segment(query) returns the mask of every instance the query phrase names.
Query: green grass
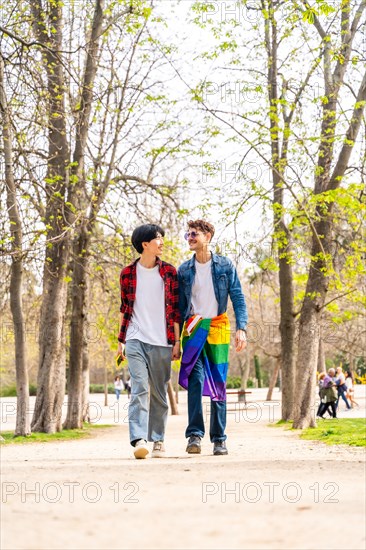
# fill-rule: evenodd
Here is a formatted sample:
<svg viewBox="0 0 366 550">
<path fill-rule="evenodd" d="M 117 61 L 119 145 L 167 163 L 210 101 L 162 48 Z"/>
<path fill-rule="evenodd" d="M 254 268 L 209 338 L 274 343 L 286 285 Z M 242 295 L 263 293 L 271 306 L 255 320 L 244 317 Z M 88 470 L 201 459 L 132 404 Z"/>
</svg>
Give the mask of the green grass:
<svg viewBox="0 0 366 550">
<path fill-rule="evenodd" d="M 301 439 L 308 440 L 315 440 L 323 442 L 329 445 L 343 445 L 365 447 L 366 445 L 366 421 L 362 418 L 343 418 L 341 419 L 333 419 L 319 420 L 316 428 L 308 428 L 304 430 L 299 434 Z M 273 426 L 282 427 L 287 430 L 292 429 L 292 423 L 281 420 Z"/>
<path fill-rule="evenodd" d="M 365 419 L 359 418 L 355 419 L 349 418 L 338 419 L 320 420 L 316 428 L 308 428 L 300 435 L 301 439 L 322 441 L 330 445 L 337 445 L 341 444 L 345 445 L 362 447 L 366 447 L 366 423 Z"/>
<path fill-rule="evenodd" d="M 4 442 L 0 440 L 0 445 L 13 444 L 21 444 L 43 442 L 41 443 L 55 441 L 72 440 L 91 437 L 94 429 L 107 428 L 115 427 L 115 425 L 101 424 L 92 424 L 84 423 L 84 429 L 66 430 L 52 434 L 40 433 L 37 432 L 25 437 L 21 436 L 14 437 L 14 431 L 5 431 L 0 434 L 4 438 Z"/>
</svg>

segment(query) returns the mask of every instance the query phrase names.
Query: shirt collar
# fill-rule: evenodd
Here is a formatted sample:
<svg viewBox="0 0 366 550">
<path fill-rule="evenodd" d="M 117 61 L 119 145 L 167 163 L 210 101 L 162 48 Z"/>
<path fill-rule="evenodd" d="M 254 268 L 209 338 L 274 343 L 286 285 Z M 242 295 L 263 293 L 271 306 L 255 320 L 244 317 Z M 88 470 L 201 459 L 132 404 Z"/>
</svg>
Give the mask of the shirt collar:
<svg viewBox="0 0 366 550">
<path fill-rule="evenodd" d="M 192 268 L 194 267 L 196 258 L 196 254 L 194 254 L 189 261 L 189 267 Z M 211 252 L 211 259 L 215 264 L 216 262 L 217 264 L 218 258 L 216 254 Z"/>
</svg>

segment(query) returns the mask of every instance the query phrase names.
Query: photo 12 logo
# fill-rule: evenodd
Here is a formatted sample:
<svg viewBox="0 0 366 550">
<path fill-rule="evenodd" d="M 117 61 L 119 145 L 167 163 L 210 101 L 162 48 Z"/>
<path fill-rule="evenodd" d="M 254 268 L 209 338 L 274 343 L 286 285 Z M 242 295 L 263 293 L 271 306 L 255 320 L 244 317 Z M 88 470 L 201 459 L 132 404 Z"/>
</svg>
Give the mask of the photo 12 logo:
<svg viewBox="0 0 366 550">
<path fill-rule="evenodd" d="M 256 503 L 260 501 L 271 503 L 282 501 L 292 504 L 297 503 L 302 499 L 310 500 L 315 503 L 338 503 L 339 501 L 335 496 L 339 491 L 339 487 L 337 483 L 333 482 L 328 482 L 322 485 L 317 482 L 308 486 L 302 486 L 296 482 L 288 482 L 284 484 L 270 481 L 261 483 L 253 482 L 244 483 L 238 482 L 224 482 L 220 483 L 214 482 L 202 482 L 202 503 L 218 501 L 224 503 L 228 501 L 239 503 Z"/>
<path fill-rule="evenodd" d="M 201 21 L 203 24 L 216 22 L 221 23 L 234 21 L 236 23 L 244 23 L 242 22 L 256 23 L 262 15 L 260 10 L 254 1 L 241 2 L 237 1 L 230 2 L 226 1 L 213 1 L 207 0 L 204 2 L 197 2 L 195 6 L 196 11 L 201 14 Z"/>
<path fill-rule="evenodd" d="M 65 502 L 74 503 L 81 500 L 88 503 L 93 504 L 101 501 L 104 495 L 109 501 L 112 497 L 114 503 L 135 504 L 140 502 L 136 496 L 140 489 L 139 485 L 135 482 L 130 481 L 125 483 L 115 482 L 109 487 L 103 487 L 98 483 L 94 482 L 90 482 L 82 484 L 76 481 L 72 481 L 60 483 L 54 482 L 50 482 L 42 484 L 38 482 L 31 484 L 24 482 L 12 482 L 8 481 L 1 484 L 1 503 L 5 503 L 16 498 L 23 504 L 31 500 L 36 503 L 45 502 L 50 504 L 60 502 Z"/>
</svg>

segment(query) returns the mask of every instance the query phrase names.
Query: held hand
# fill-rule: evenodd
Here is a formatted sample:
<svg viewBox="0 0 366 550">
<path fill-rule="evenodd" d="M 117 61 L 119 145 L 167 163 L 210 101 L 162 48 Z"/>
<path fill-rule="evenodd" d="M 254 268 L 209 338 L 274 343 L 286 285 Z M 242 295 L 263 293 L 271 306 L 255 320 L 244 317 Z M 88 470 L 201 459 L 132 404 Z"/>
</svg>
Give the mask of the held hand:
<svg viewBox="0 0 366 550">
<path fill-rule="evenodd" d="M 235 342 L 235 348 L 236 352 L 238 352 L 243 351 L 246 347 L 247 345 L 246 334 L 244 330 L 240 329 L 236 331 Z"/>
<path fill-rule="evenodd" d="M 180 351 L 180 342 L 176 342 L 173 347 L 172 350 L 172 360 L 177 360 L 179 359 L 181 354 Z"/>
<path fill-rule="evenodd" d="M 120 342 L 118 342 L 118 347 L 116 356 L 118 357 L 120 354 L 122 358 L 122 361 L 125 361 L 126 359 L 124 345 Z"/>
</svg>

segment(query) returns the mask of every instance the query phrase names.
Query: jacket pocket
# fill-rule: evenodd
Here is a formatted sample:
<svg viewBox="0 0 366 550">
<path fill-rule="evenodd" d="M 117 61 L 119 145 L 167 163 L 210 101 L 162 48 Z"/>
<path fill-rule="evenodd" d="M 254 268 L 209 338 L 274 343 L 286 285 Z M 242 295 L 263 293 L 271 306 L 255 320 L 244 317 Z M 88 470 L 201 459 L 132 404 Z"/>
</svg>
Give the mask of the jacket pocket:
<svg viewBox="0 0 366 550">
<path fill-rule="evenodd" d="M 219 276 L 217 282 L 218 280 L 218 285 L 219 289 L 224 290 L 226 290 L 228 287 L 228 279 L 226 274 L 223 274 Z"/>
</svg>

